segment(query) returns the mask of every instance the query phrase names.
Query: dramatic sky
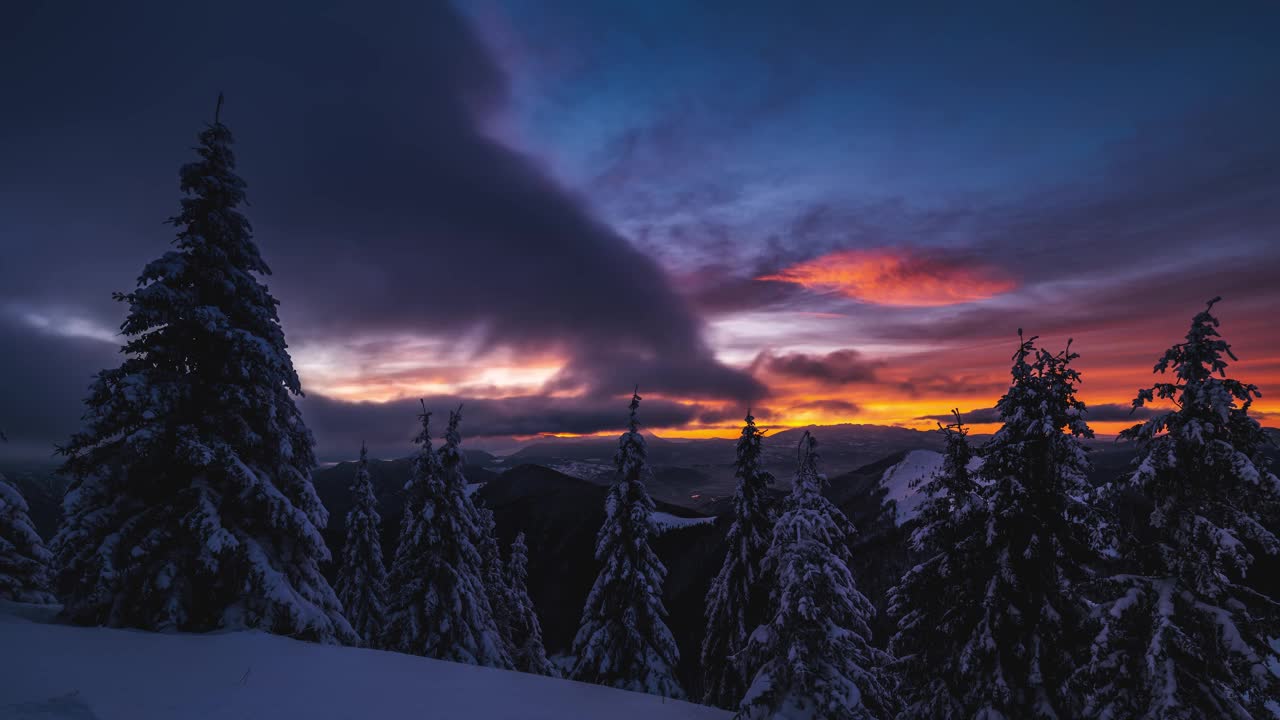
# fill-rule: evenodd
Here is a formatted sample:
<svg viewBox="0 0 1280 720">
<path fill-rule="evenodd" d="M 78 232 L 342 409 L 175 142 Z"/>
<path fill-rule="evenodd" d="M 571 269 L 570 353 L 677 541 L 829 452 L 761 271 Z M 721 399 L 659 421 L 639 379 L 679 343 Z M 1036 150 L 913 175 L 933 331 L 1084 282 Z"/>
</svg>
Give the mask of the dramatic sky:
<svg viewBox="0 0 1280 720">
<path fill-rule="evenodd" d="M 665 436 L 732 436 L 748 404 L 768 427 L 855 421 L 925 428 L 954 406 L 981 422 L 1005 386 L 1019 326 L 1057 350 L 1073 337 L 1095 428 L 1114 433 L 1161 352 L 1184 334 L 1190 317 L 1212 296 L 1240 361 L 1232 370 L 1264 391 L 1257 408 L 1267 425 L 1280 423 L 1280 5 L 1259 3 L 794 3 L 487 0 L 464 3 L 46 3 L 18 0 L 0 24 L 0 424 L 11 440 L 0 453 L 44 455 L 75 428 L 91 373 L 117 362 L 123 308 L 110 293 L 130 289 L 143 263 L 168 249 L 178 197 L 176 176 L 220 89 L 251 199 L 250 214 L 306 394 L 301 406 L 325 458 L 349 457 L 363 438 L 384 456 L 407 452 L 418 397 L 439 410 L 466 401 L 466 428 L 481 447 L 544 433 L 616 432 L 632 385 L 640 384 L 646 426 Z"/>
</svg>

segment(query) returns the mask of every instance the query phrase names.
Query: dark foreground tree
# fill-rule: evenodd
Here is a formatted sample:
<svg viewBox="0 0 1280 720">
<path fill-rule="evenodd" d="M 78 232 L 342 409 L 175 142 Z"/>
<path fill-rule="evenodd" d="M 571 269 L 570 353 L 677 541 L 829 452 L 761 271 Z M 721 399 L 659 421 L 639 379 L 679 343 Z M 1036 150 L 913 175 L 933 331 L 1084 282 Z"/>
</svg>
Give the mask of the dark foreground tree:
<svg viewBox="0 0 1280 720">
<path fill-rule="evenodd" d="M 359 462 L 350 489 L 352 504 L 346 518 L 346 531 L 341 568 L 335 586 L 346 616 L 364 643 L 369 646 L 378 646 L 385 628 L 387 605 L 388 581 L 380 540 L 381 524 L 368 467 L 367 448 L 362 446 Z"/>
<path fill-rule="evenodd" d="M 763 436 L 749 411 L 737 445 L 736 471 L 737 483 L 733 500 L 733 520 L 726 538 L 728 548 L 722 565 L 707 594 L 705 615 L 707 624 L 701 650 L 704 689 L 703 703 L 730 709 L 736 707 L 746 688 L 746 678 L 740 652 L 745 647 L 748 633 L 763 621 L 768 602 L 768 589 L 761 577 L 760 564 L 771 543 L 772 521 L 767 504 L 767 491 L 774 478 L 761 465 Z"/>
<path fill-rule="evenodd" d="M 849 568 L 849 542 L 853 529 L 846 517 L 821 494 L 825 479 L 817 469 L 816 441 L 806 432 L 801 441 L 799 467 L 783 513 L 776 523 L 764 566 L 773 584 L 772 615 L 753 632 L 746 650 L 750 666 L 757 669 L 740 706 L 738 718 L 757 720 L 867 720 L 892 718 L 897 705 L 891 691 L 880 675 L 888 656 L 871 646 L 869 621 L 876 612 L 869 600 L 859 592 Z"/>
<path fill-rule="evenodd" d="M 513 541 L 507 568 L 507 584 L 509 595 L 512 658 L 516 669 L 530 673 L 552 676 L 558 676 L 559 672 L 547 658 L 542 638 L 541 624 L 527 589 L 528 567 L 528 550 L 525 540 L 525 534 L 521 531 Z"/>
<path fill-rule="evenodd" d="M 916 490 L 928 496 L 920 509 L 917 526 L 909 542 L 920 560 L 890 593 L 889 613 L 897 618 L 897 629 L 890 646 L 904 707 L 899 717 L 903 720 L 942 720 L 965 717 L 965 699 L 971 689 L 956 683 L 965 676 L 966 655 L 958 650 L 969 636 L 982 613 L 987 577 L 991 576 L 994 565 L 986 547 L 987 507 L 980 488 L 969 468 L 974 454 L 957 410 L 955 424 L 941 428 L 946 443 L 941 467 L 936 473 L 919 481 Z"/>
<path fill-rule="evenodd" d="M 49 564 L 52 557 L 30 519 L 28 505 L 17 487 L 0 474 L 0 599 L 32 603 L 52 603 L 56 601 L 50 591 Z"/>
<path fill-rule="evenodd" d="M 655 533 L 652 518 L 654 504 L 645 486 L 652 473 L 647 463 L 645 441 L 639 431 L 637 412 L 641 398 L 633 393 L 628 429 L 620 438 L 615 460 L 617 474 L 606 498 L 606 518 L 598 534 L 595 558 L 603 565 L 588 597 L 573 647 L 577 661 L 572 673 L 574 679 L 670 697 L 683 698 L 683 691 L 674 675 L 679 656 L 675 640 L 665 623 L 666 611 L 661 600 L 666 569 L 649 545 L 649 537 Z"/>
<path fill-rule="evenodd" d="M 392 596 L 385 647 L 403 652 L 469 664 L 511 669 L 511 662 L 494 621 L 483 578 L 483 561 L 473 539 L 478 538 L 477 513 L 466 494 L 459 435 L 460 411 L 451 413 L 444 444 L 438 453 L 432 449 L 429 424 L 430 414 L 423 410 L 421 431 L 415 441 L 420 447 L 414 459 L 411 479 L 406 487 L 405 513 L 390 578 Z"/>
<path fill-rule="evenodd" d="M 1122 479 L 1118 489 L 1136 490 L 1151 506 L 1150 516 L 1137 533 L 1122 536 L 1121 554 L 1132 573 L 1115 575 L 1106 583 L 1111 599 L 1102 606 L 1103 628 L 1095 640 L 1091 662 L 1085 673 L 1089 716 L 1175 719 L 1208 718 L 1259 719 L 1280 714 L 1280 653 L 1275 642 L 1280 636 L 1280 600 L 1260 591 L 1249 574 L 1259 556 L 1280 555 L 1280 480 L 1268 470 L 1262 450 L 1269 440 L 1249 410 L 1258 388 L 1226 376 L 1227 360 L 1236 358 L 1218 332 L 1219 321 L 1211 312 L 1216 299 L 1194 318 L 1185 340 L 1164 353 L 1154 371 L 1173 374 L 1170 380 L 1138 392 L 1135 409 L 1157 400 L 1174 406 L 1123 432 L 1121 438 L 1137 442 L 1139 450 L 1134 471 Z"/>
<path fill-rule="evenodd" d="M 245 199 L 245 184 L 234 172 L 231 131 L 217 119 L 199 135 L 198 160 L 181 168 L 181 213 L 170 220 L 178 229 L 175 248 L 145 267 L 133 292 L 116 296 L 130 307 L 121 332 L 127 339 L 123 364 L 99 374 L 86 401 L 85 428 L 69 440 L 63 470 L 71 479 L 64 501 L 64 524 L 55 541 L 59 591 L 68 617 L 78 623 L 189 631 L 247 627 L 323 641 L 352 641 L 356 638 L 318 564 L 331 558 L 319 531 L 329 518 L 312 485 L 313 441 L 293 400 L 301 391 L 277 316 L 277 302 L 258 277 L 270 272 L 252 239 L 250 225 L 238 209 Z"/>
</svg>

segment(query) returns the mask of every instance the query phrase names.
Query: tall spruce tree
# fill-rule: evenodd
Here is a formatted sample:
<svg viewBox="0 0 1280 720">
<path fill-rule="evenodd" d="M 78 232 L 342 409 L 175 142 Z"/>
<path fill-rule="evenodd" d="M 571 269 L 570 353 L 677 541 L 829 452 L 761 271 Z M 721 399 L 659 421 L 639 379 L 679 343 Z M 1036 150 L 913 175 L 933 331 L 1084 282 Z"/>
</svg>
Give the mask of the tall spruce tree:
<svg viewBox="0 0 1280 720">
<path fill-rule="evenodd" d="M 328 642 L 355 639 L 336 596 L 318 566 L 331 558 L 318 529 L 328 524 L 328 514 L 312 486 L 313 441 L 292 398 L 302 393 L 277 316 L 277 302 L 257 276 L 271 273 L 252 238 L 249 223 L 238 209 L 245 199 L 245 184 L 235 173 L 231 131 L 217 119 L 199 135 L 198 160 L 180 168 L 181 212 L 169 221 L 178 228 L 174 249 L 145 267 L 133 292 L 115 296 L 130 306 L 121 331 L 127 338 L 122 365 L 99 374 L 86 401 L 85 428 L 69 440 L 63 470 L 71 479 L 64 501 L 65 522 L 55 541 L 59 594 L 65 598 L 65 614 L 77 623 L 189 631 L 249 627 Z"/>
<path fill-rule="evenodd" d="M 346 518 L 346 531 L 342 562 L 335 588 L 344 608 L 344 613 L 363 642 L 369 646 L 377 646 L 385 629 L 388 595 L 388 578 L 381 545 L 381 521 L 368 468 L 367 448 L 362 445 L 359 462 L 350 488 L 352 503 Z"/>
<path fill-rule="evenodd" d="M 476 512 L 476 526 L 478 533 L 476 544 L 482 560 L 482 573 L 486 594 L 498 633 L 507 652 L 514 659 L 514 652 L 512 632 L 511 596 L 506 569 L 503 562 L 496 536 L 496 525 L 494 515 L 491 509 L 473 504 Z"/>
<path fill-rule="evenodd" d="M 703 703 L 730 709 L 736 707 L 747 687 L 742 657 L 738 655 L 745 646 L 749 632 L 762 622 L 768 606 L 768 588 L 761 580 L 760 564 L 770 545 L 773 519 L 769 511 L 767 494 L 774 477 L 763 469 L 761 462 L 763 433 L 756 427 L 754 417 L 748 412 L 736 448 L 737 454 L 735 465 L 737 481 L 733 502 L 733 520 L 726 538 L 728 548 L 722 565 L 707 594 L 705 615 L 707 624 L 701 650 L 704 690 Z"/>
<path fill-rule="evenodd" d="M 1280 480 L 1268 470 L 1262 450 L 1269 440 L 1249 411 L 1258 387 L 1227 377 L 1228 359 L 1236 360 L 1212 312 L 1217 297 L 1193 319 L 1185 340 L 1166 351 L 1153 370 L 1174 376 L 1138 393 L 1135 409 L 1157 400 L 1174 406 L 1121 433 L 1122 439 L 1136 442 L 1139 451 L 1134 470 L 1118 483 L 1117 491 L 1137 492 L 1150 506 L 1150 514 L 1135 532 L 1121 535 L 1120 552 L 1129 572 L 1113 576 L 1104 584 L 1111 598 L 1101 606 L 1102 629 L 1095 641 L 1084 684 L 1088 689 L 1086 713 L 1095 717 L 1180 719 L 1203 718 L 1257 719 L 1274 717 L 1280 710 L 1280 656 L 1274 638 L 1280 638 L 1280 599 L 1260 590 L 1251 574 L 1259 556 L 1280 556 Z"/>
<path fill-rule="evenodd" d="M 516 669 L 525 672 L 555 677 L 560 674 L 555 666 L 548 660 L 543 643 L 541 625 L 527 588 L 528 572 L 528 550 L 525 540 L 525 535 L 522 531 L 515 538 L 512 544 L 506 574 L 509 597 L 512 658 Z"/>
<path fill-rule="evenodd" d="M 752 633 L 746 649 L 749 666 L 755 669 L 754 677 L 739 706 L 739 719 L 816 720 L 873 720 L 893 717 L 897 702 L 880 673 L 888 655 L 872 646 L 869 622 L 876 608 L 859 592 L 849 568 L 851 557 L 849 545 L 854 529 L 842 512 L 821 494 L 826 478 L 818 472 L 816 441 L 807 431 L 801 439 L 799 465 L 789 497 L 774 529 L 764 566 L 772 583 L 772 615 Z"/>
<path fill-rule="evenodd" d="M 982 450 L 981 482 L 987 506 L 981 547 L 958 573 L 976 574 L 982 585 L 982 599 L 975 625 L 956 628 L 936 657 L 950 651 L 959 659 L 919 669 L 925 675 L 946 673 L 947 687 L 961 692 L 962 717 L 1019 718 L 1061 718 L 1079 716 L 1068 688 L 1079 654 L 1080 638 L 1089 637 L 1088 608 L 1078 584 L 1087 577 L 1086 564 L 1096 559 L 1099 521 L 1089 501 L 1088 459 L 1080 438 L 1093 436 L 1083 417 L 1085 405 L 1075 397 L 1080 375 L 1070 364 L 1079 356 L 1068 348 L 1057 354 L 1035 349 L 1034 338 L 1021 340 L 1013 359 L 1011 387 L 996 405 L 1003 425 Z"/>
<path fill-rule="evenodd" d="M 19 489 L 0 474 L 0 599 L 22 602 L 48 604 L 56 601 L 50 591 L 49 565 L 53 557 L 36 530 L 29 516 L 29 508 Z"/>
<path fill-rule="evenodd" d="M 574 679 L 675 698 L 684 696 L 675 674 L 679 653 L 673 637 L 665 622 L 666 612 L 661 595 L 666 569 L 649 545 L 649 537 L 654 534 L 652 515 L 655 506 L 645 486 L 652 473 L 646 461 L 646 445 L 636 418 L 641 396 L 632 394 L 628 430 L 621 435 L 615 459 L 616 477 L 607 494 L 605 520 L 598 534 L 595 557 L 603 566 L 587 598 L 574 644 L 576 663 L 572 673 Z"/>
<path fill-rule="evenodd" d="M 939 428 L 945 437 L 944 461 L 937 472 L 912 484 L 927 497 L 919 510 L 917 526 L 910 539 L 910 547 L 920 560 L 890 593 L 889 613 L 897 619 L 897 631 L 889 644 L 903 704 L 900 720 L 943 720 L 968 716 L 965 699 L 971 689 L 961 683 L 966 676 L 966 655 L 958 650 L 977 624 L 983 608 L 987 577 L 993 574 L 994 564 L 986 546 L 987 506 L 980 487 L 969 468 L 974 454 L 958 411 L 953 424 Z"/>
<path fill-rule="evenodd" d="M 444 443 L 438 453 L 432 450 L 429 424 L 430 414 L 424 409 L 420 416 L 422 427 L 415 441 L 419 446 L 406 492 L 405 514 L 391 573 L 392 598 L 385 646 L 402 652 L 470 664 L 510 669 L 512 665 L 496 626 L 488 600 L 483 575 L 483 562 L 474 540 L 480 535 L 476 523 L 478 515 L 467 495 L 458 428 L 462 411 L 451 412 Z"/>
</svg>

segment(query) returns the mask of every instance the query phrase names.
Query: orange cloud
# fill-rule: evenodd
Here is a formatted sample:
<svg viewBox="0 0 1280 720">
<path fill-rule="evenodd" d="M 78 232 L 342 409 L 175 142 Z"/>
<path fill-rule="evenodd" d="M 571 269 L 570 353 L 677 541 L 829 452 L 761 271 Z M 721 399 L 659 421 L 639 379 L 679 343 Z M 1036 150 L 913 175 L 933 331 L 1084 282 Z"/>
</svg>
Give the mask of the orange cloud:
<svg viewBox="0 0 1280 720">
<path fill-rule="evenodd" d="M 835 291 L 851 298 L 875 304 L 918 307 L 945 306 L 985 299 L 1013 289 L 1017 284 L 993 268 L 955 260 L 943 254 L 897 249 L 856 249 L 835 252 L 790 266 L 773 275 L 760 276 L 758 280 L 787 282 L 822 291 Z"/>
</svg>

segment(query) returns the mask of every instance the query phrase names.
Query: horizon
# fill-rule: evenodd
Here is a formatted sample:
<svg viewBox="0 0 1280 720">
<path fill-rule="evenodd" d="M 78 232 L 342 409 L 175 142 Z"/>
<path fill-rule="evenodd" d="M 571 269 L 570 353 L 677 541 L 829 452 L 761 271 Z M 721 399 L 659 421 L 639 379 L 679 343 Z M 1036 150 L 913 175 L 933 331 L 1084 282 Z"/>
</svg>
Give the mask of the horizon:
<svg viewBox="0 0 1280 720">
<path fill-rule="evenodd" d="M 1280 329 L 1273 321 L 1280 271 L 1279 67 L 1270 44 L 1280 9 L 1246 4 L 1208 16 L 1167 4 L 1100 15 L 1093 7 L 1008 8 L 985 17 L 852 6 L 815 7 L 782 23 L 781 10 L 657 5 L 647 9 L 495 0 L 466 6 L 404 4 L 377 15 L 351 5 L 300 16 L 281 6 L 255 12 L 234 3 L 192 28 L 188 9 L 165 6 L 117 8 L 22 7 L 0 43 L 12 110 L 0 123 L 1 236 L 8 247 L 0 275 L 0 336 L 5 342 L 1 459 L 46 455 L 75 430 L 92 373 L 118 365 L 124 307 L 110 293 L 130 290 L 143 264 L 169 250 L 179 191 L 174 178 L 221 90 L 253 224 L 305 396 L 299 403 L 322 460 L 353 456 L 362 439 L 382 453 L 409 447 L 419 397 L 436 410 L 463 404 L 466 447 L 499 447 L 545 437 L 606 437 L 624 429 L 629 390 L 639 382 L 643 428 L 670 439 L 736 438 L 746 407 L 774 429 L 853 423 L 927 430 L 956 407 L 979 434 L 998 427 L 988 412 L 1005 389 L 1018 327 L 1055 352 L 1071 338 L 1094 431 L 1108 436 L 1140 420 L 1128 407 L 1164 349 L 1182 340 L 1192 316 L 1217 295 L 1223 335 L 1240 359 L 1227 372 L 1263 391 L 1252 412 L 1266 427 L 1280 427 Z"/>
</svg>

